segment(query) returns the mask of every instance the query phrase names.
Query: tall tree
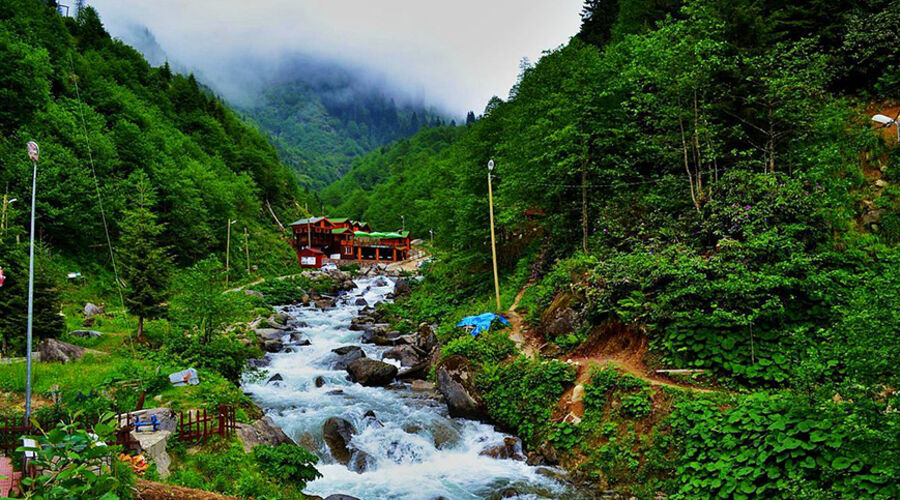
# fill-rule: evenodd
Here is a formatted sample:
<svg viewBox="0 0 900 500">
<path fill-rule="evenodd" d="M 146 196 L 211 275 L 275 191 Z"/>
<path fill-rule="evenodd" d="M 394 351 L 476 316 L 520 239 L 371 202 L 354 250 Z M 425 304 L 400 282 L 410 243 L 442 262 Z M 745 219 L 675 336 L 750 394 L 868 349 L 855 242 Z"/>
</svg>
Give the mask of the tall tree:
<svg viewBox="0 0 900 500">
<path fill-rule="evenodd" d="M 165 309 L 162 303 L 166 300 L 171 262 L 167 249 L 159 244 L 159 237 L 164 227 L 156 221 L 156 216 L 152 211 L 155 201 L 155 193 L 146 174 L 140 170 L 131 175 L 136 193 L 136 199 L 133 207 L 125 212 L 119 248 L 123 270 L 123 277 L 127 285 L 125 296 L 127 310 L 138 317 L 138 341 L 143 339 L 145 319 L 151 319 L 161 316 Z"/>
</svg>

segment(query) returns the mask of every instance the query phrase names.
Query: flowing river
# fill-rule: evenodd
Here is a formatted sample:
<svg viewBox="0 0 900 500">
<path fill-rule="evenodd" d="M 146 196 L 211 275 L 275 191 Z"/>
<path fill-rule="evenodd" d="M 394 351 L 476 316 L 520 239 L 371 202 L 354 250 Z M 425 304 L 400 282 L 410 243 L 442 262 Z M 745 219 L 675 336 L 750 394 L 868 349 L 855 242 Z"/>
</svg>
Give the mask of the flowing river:
<svg viewBox="0 0 900 500">
<path fill-rule="evenodd" d="M 413 391 L 407 382 L 396 382 L 388 387 L 365 387 L 347 380 L 347 371 L 332 369 L 335 356 L 331 350 L 343 346 L 360 346 L 369 358 L 381 360 L 386 348 L 360 343 L 361 332 L 347 329 L 362 307 L 354 305 L 360 297 L 372 305 L 384 301 L 395 285 L 392 279 L 367 278 L 356 280 L 358 288 L 340 297 L 335 308 L 324 310 L 313 307 L 286 306 L 281 309 L 305 326 L 298 329 L 311 345 L 286 345 L 286 352 L 270 354 L 269 375 L 279 374 L 284 378 L 279 383 L 246 380 L 244 387 L 269 416 L 294 440 L 313 449 L 320 458 L 318 468 L 324 477 L 308 484 L 306 493 L 324 496 L 340 492 L 367 500 L 395 499 L 432 500 L 443 497 L 448 500 L 498 498 L 506 488 L 514 488 L 522 498 L 562 498 L 568 496 L 560 483 L 521 461 L 493 458 L 478 454 L 486 447 L 503 443 L 506 435 L 483 423 L 449 417 L 445 404 L 426 392 Z M 323 424 L 329 417 L 340 417 L 352 423 L 358 432 L 352 437 L 351 446 L 368 454 L 368 464 L 363 472 L 355 472 L 332 458 L 323 438 Z M 314 382 L 317 377 L 323 377 L 325 384 L 318 388 Z M 364 415 L 373 410 L 378 421 Z"/>
</svg>

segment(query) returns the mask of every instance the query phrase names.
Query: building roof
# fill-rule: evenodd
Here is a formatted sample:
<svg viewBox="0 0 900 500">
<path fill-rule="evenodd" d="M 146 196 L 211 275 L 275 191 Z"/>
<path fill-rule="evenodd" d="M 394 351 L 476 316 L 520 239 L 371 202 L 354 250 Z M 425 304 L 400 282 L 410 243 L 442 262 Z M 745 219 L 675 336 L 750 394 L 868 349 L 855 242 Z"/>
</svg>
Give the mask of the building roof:
<svg viewBox="0 0 900 500">
<path fill-rule="evenodd" d="M 348 221 L 348 218 L 329 218 L 330 221 L 334 223 L 343 223 Z"/>
<path fill-rule="evenodd" d="M 386 239 L 395 239 L 404 238 L 408 237 L 409 233 L 408 231 L 392 232 L 367 232 L 357 231 L 354 235 L 361 237 L 373 238 Z"/>
<path fill-rule="evenodd" d="M 319 222 L 325 218 L 323 217 L 310 217 L 312 218 L 301 219 L 289 224 L 290 226 L 299 225 L 313 224 Z"/>
<path fill-rule="evenodd" d="M 338 228 L 332 229 L 332 233 L 334 234 L 338 234 L 348 232 L 350 231 L 349 228 L 343 227 L 342 228 Z"/>
<path fill-rule="evenodd" d="M 312 247 L 306 247 L 299 250 L 298 253 L 310 253 L 318 255 L 325 255 L 325 252 L 316 248 Z"/>
</svg>

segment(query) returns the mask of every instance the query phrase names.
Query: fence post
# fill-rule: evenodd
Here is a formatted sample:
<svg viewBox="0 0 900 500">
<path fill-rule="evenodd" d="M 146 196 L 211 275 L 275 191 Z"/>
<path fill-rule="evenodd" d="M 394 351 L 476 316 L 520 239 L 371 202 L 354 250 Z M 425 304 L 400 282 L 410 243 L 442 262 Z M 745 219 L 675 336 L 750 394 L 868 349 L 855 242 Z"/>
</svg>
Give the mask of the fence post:
<svg viewBox="0 0 900 500">
<path fill-rule="evenodd" d="M 219 404 L 218 421 L 218 433 L 220 437 L 224 438 L 225 436 L 226 412 L 228 410 L 224 404 Z"/>
</svg>

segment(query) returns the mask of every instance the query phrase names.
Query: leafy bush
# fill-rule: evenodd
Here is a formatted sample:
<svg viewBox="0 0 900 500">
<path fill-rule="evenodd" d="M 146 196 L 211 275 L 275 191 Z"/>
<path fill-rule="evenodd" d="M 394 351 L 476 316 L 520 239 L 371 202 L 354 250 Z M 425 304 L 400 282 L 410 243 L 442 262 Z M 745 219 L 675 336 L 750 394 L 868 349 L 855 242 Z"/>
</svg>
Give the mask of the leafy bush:
<svg viewBox="0 0 900 500">
<path fill-rule="evenodd" d="M 507 330 L 492 330 L 481 334 L 476 338 L 466 332 L 447 343 L 442 349 L 442 355 L 446 357 L 456 354 L 460 355 L 477 364 L 497 363 L 516 353 L 515 344 L 508 336 Z"/>
<path fill-rule="evenodd" d="M 120 498 L 131 498 L 131 488 L 135 482 L 131 468 L 118 459 L 119 448 L 105 445 L 101 440 L 109 438 L 114 430 L 112 425 L 103 422 L 94 427 L 95 436 L 73 424 L 58 423 L 56 427 L 37 436 L 29 436 L 36 440 L 36 448 L 20 447 L 17 452 L 32 451 L 37 455 L 31 463 L 40 471 L 40 475 L 23 479 L 23 484 L 29 488 L 29 497 L 45 500 L 68 500 L 76 498 L 93 498 L 105 500 L 114 500 Z"/>
<path fill-rule="evenodd" d="M 303 489 L 308 482 L 323 476 L 316 470 L 315 465 L 318 461 L 318 457 L 301 447 L 293 444 L 281 444 L 277 446 L 259 445 L 253 448 L 253 455 L 263 472 L 274 479 L 286 480 Z"/>
<path fill-rule="evenodd" d="M 622 397 L 622 408 L 625 413 L 633 417 L 641 418 L 650 414 L 652 408 L 652 404 L 649 393 L 645 390 L 634 394 L 630 394 Z"/>
<path fill-rule="evenodd" d="M 513 431 L 528 444 L 536 445 L 548 434 L 551 421 L 552 411 L 566 387 L 574 381 L 575 373 L 574 369 L 565 363 L 555 360 L 543 361 L 520 357 L 510 362 L 483 366 L 483 370 L 476 379 L 477 385 L 482 391 L 490 416 L 502 426 Z"/>
</svg>

